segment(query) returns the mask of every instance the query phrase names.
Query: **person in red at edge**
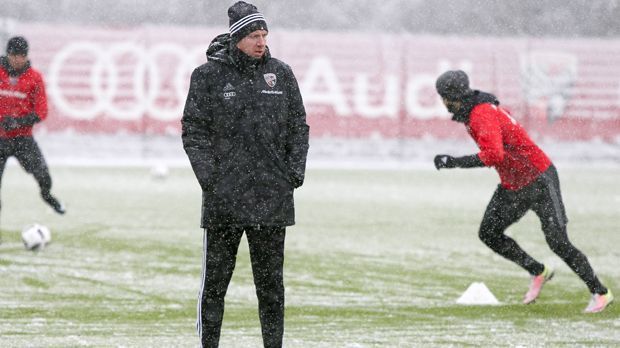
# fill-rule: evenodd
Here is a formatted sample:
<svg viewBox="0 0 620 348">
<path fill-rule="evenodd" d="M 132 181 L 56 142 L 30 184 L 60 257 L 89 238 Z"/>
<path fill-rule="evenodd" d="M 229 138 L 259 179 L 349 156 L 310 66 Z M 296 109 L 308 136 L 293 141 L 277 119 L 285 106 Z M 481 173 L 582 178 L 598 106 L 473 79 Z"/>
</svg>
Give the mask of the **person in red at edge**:
<svg viewBox="0 0 620 348">
<path fill-rule="evenodd" d="M 541 221 L 543 233 L 549 246 L 586 284 L 593 296 L 584 312 L 593 313 L 603 311 L 613 300 L 613 294 L 598 279 L 585 255 L 571 244 L 567 235 L 567 219 L 561 195 L 558 175 L 555 167 L 546 154 L 533 142 L 524 129 L 512 118 L 508 112 L 500 107 L 497 98 L 492 94 L 470 89 L 468 76 L 461 70 L 444 72 L 436 81 L 436 88 L 449 112 L 453 114 L 452 120 L 463 124 L 480 149 L 479 153 L 461 157 L 442 154 L 435 156 L 434 161 L 436 169 L 453 168 L 495 167 L 501 181 L 489 203 L 480 226 L 479 237 L 487 246 L 500 255 L 525 269 L 532 277 L 529 288 L 522 303 L 529 304 L 536 300 L 545 282 L 553 277 L 553 270 L 532 258 L 511 238 L 504 234 L 507 228 L 518 221 L 530 209 L 534 211 Z"/>
<path fill-rule="evenodd" d="M 8 42 L 6 51 L 7 56 L 0 57 L 0 182 L 9 156 L 14 156 L 28 173 L 32 174 L 38 183 L 43 200 L 53 208 L 59 214 L 65 214 L 65 208 L 51 193 L 52 182 L 46 162 L 37 143 L 33 138 L 32 129 L 33 125 L 45 119 L 47 115 L 47 102 L 44 83 L 41 74 L 30 66 L 28 58 L 28 42 L 22 37 L 13 37 Z"/>
</svg>

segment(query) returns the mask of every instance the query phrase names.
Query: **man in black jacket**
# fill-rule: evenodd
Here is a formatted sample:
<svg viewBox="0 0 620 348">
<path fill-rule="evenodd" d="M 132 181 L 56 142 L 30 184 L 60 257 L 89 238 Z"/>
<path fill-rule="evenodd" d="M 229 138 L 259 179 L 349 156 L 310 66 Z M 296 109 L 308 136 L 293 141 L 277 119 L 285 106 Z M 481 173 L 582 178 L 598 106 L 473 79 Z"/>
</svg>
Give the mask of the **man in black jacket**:
<svg viewBox="0 0 620 348">
<path fill-rule="evenodd" d="M 293 190 L 303 184 L 308 146 L 309 128 L 306 123 L 305 111 L 296 79 L 288 65 L 270 56 L 266 41 L 268 30 L 265 18 L 253 5 L 240 1 L 228 8 L 230 31 L 214 38 L 207 51 L 207 62 L 194 70 L 182 120 L 182 135 L 183 145 L 202 190 L 202 227 L 204 231 L 204 258 L 197 327 L 203 347 L 218 347 L 224 308 L 224 299 L 235 265 L 236 254 L 243 232 L 247 236 L 259 308 L 264 347 L 281 347 L 284 327 L 284 297 L 283 270 L 285 227 L 294 224 Z"/>
</svg>

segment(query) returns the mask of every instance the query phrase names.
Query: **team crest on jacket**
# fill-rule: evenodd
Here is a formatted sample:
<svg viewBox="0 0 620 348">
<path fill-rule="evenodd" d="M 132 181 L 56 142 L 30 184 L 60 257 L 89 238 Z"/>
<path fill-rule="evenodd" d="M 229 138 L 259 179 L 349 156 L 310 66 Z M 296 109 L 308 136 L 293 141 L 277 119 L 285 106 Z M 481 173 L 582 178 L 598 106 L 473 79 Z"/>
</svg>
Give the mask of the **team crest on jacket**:
<svg viewBox="0 0 620 348">
<path fill-rule="evenodd" d="M 264 73 L 264 78 L 268 86 L 273 88 L 276 84 L 276 79 L 277 81 L 276 75 L 272 73 L 266 73 L 265 75 Z"/>
</svg>

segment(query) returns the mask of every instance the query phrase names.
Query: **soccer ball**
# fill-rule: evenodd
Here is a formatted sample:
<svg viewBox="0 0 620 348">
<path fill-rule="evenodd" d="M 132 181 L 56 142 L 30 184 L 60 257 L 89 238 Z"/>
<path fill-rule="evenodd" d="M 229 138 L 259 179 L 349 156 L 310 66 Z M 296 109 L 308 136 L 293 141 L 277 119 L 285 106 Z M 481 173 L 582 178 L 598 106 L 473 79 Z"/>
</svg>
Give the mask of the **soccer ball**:
<svg viewBox="0 0 620 348">
<path fill-rule="evenodd" d="M 166 179 L 169 174 L 169 170 L 167 166 L 163 164 L 160 164 L 162 163 L 154 165 L 151 169 L 151 176 L 155 179 L 159 180 L 163 180 Z"/>
<path fill-rule="evenodd" d="M 49 229 L 45 226 L 36 223 L 23 227 L 22 234 L 22 240 L 26 249 L 35 251 L 35 250 L 42 250 L 45 246 L 51 242 L 51 233 Z"/>
</svg>

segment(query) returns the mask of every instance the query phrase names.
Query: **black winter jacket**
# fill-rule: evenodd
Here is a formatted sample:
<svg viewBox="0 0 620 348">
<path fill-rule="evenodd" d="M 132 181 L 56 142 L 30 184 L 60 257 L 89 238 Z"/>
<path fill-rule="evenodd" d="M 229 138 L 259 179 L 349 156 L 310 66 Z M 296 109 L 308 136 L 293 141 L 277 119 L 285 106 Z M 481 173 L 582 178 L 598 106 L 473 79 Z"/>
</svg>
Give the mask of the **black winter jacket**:
<svg viewBox="0 0 620 348">
<path fill-rule="evenodd" d="M 182 120 L 182 135 L 183 145 L 203 193 L 202 216 L 201 226 L 205 228 L 216 225 L 243 226 L 288 226 L 295 224 L 293 193 L 294 188 L 301 186 L 304 180 L 309 134 L 305 111 L 297 82 L 289 66 L 275 58 L 271 58 L 268 50 L 261 60 L 251 59 L 231 44 L 227 33 L 214 38 L 207 51 L 207 63 L 200 66 L 193 71 Z"/>
</svg>

